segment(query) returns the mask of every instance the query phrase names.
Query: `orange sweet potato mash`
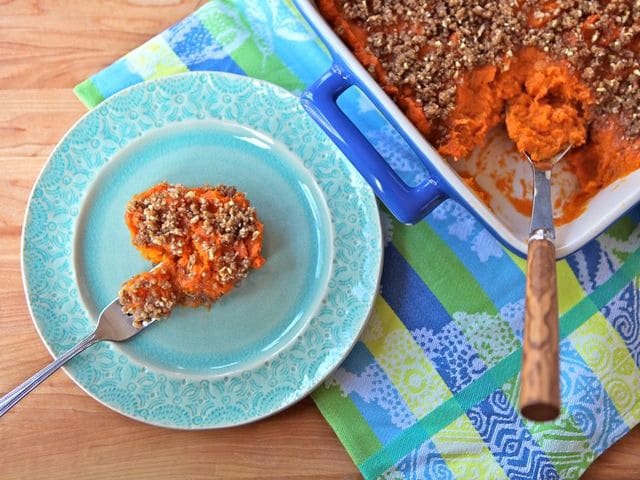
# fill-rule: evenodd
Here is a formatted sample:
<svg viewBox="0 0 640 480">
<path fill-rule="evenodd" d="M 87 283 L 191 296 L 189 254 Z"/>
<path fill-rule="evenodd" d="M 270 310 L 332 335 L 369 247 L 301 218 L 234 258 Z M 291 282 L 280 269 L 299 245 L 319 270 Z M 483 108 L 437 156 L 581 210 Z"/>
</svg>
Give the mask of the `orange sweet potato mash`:
<svg viewBox="0 0 640 480">
<path fill-rule="evenodd" d="M 456 105 L 447 122 L 450 133 L 448 140 L 441 144 L 439 149 L 442 154 L 455 158 L 467 157 L 476 146 L 482 144 L 489 131 L 501 122 L 505 122 L 508 133 L 520 151 L 526 151 L 534 161 L 544 162 L 567 145 L 581 146 L 586 142 L 588 109 L 593 102 L 591 93 L 566 66 L 554 61 L 531 47 L 520 51 L 510 60 L 508 70 L 501 72 L 494 66 L 483 67 L 467 73 L 458 86 Z"/>
<path fill-rule="evenodd" d="M 145 258 L 158 265 L 155 269 L 137 275 L 124 284 L 119 295 L 124 312 L 132 316 L 135 325 L 168 315 L 176 304 L 195 306 L 210 304 L 233 289 L 251 270 L 261 268 L 265 261 L 262 255 L 263 226 L 244 194 L 231 187 L 224 186 L 193 188 L 161 183 L 134 197 L 127 206 L 125 220 L 135 246 Z"/>
<path fill-rule="evenodd" d="M 386 92 L 390 95 L 419 130 L 450 161 L 468 157 L 474 148 L 483 146 L 489 132 L 502 123 L 519 151 L 526 152 L 542 167 L 550 167 L 547 161 L 567 146 L 572 146 L 571 153 L 562 161 L 568 164 L 580 185 L 555 223 L 567 223 L 581 214 L 592 197 L 605 187 L 640 167 L 640 137 L 624 136 L 622 118 L 596 109 L 598 98 L 594 89 L 568 59 L 531 46 L 510 44 L 506 54 L 487 63 L 463 70 L 449 81 L 455 90 L 451 108 L 440 118 L 431 117 L 423 102 L 425 87 L 439 72 L 423 68 L 431 51 L 444 42 L 461 55 L 469 48 L 462 42 L 479 39 L 486 30 L 492 29 L 492 37 L 483 41 L 490 46 L 492 41 L 499 47 L 502 31 L 495 29 L 493 14 L 484 17 L 483 7 L 464 7 L 465 2 L 458 2 L 458 10 L 439 12 L 434 2 L 412 2 L 410 6 L 401 1 L 359 2 L 344 0 L 319 0 L 318 9 Z M 572 7 L 575 21 L 570 28 L 557 27 L 561 37 L 547 41 L 580 46 L 587 62 L 623 37 L 625 28 L 631 36 L 633 27 L 607 27 L 599 24 L 600 14 L 592 14 L 583 19 L 584 11 Z M 538 2 L 523 2 L 510 13 L 513 33 L 521 12 L 526 13 L 522 33 L 544 28 L 551 22 L 560 25 L 566 20 L 559 12 L 559 2 L 550 1 Z M 640 35 L 625 44 L 631 55 L 637 55 L 640 50 Z M 482 191 L 472 177 L 465 181 L 486 201 L 491 192 Z M 415 80 L 415 74 L 405 69 L 412 65 L 423 69 L 424 79 Z M 523 206 L 508 192 L 504 192 L 521 211 Z M 605 80 L 610 81 L 613 74 L 603 66 Z M 449 31 L 442 26 L 457 21 L 454 17 L 461 19 Z M 498 1 L 495 13 L 506 8 Z M 421 20 L 406 16 L 410 10 Z M 620 68 L 632 77 L 629 66 Z M 504 181 L 503 188 L 513 188 Z"/>
</svg>

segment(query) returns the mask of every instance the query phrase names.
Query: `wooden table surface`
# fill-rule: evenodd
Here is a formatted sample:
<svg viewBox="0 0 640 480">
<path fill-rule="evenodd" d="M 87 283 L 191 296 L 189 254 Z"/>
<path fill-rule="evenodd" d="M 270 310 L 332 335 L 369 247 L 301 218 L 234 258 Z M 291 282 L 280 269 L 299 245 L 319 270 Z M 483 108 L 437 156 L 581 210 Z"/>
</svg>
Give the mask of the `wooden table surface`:
<svg viewBox="0 0 640 480">
<path fill-rule="evenodd" d="M 22 289 L 19 256 L 22 221 L 30 189 L 53 146 L 85 110 L 72 93 L 72 86 L 194 10 L 200 2 L 182 0 L 0 0 L 0 391 L 4 393 L 51 360 L 33 328 Z M 136 478 L 134 479 L 177 478 L 185 479 L 286 478 L 340 479 L 359 478 L 358 471 L 309 398 L 272 418 L 247 426 L 219 431 L 181 432 L 148 426 L 116 414 L 86 395 L 61 371 L 27 397 L 19 406 L 0 420 L 0 479 Z M 636 429 L 601 457 L 585 475 L 584 479 L 640 479 L 640 429 Z"/>
</svg>

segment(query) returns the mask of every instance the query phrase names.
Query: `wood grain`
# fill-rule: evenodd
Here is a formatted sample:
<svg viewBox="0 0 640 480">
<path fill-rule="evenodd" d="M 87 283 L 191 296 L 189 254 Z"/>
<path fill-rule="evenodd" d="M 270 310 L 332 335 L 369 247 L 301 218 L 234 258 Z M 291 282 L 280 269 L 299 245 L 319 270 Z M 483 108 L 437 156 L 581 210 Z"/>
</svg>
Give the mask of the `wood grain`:
<svg viewBox="0 0 640 480">
<path fill-rule="evenodd" d="M 7 391 L 50 360 L 32 325 L 22 291 L 19 255 L 21 225 L 30 189 L 54 144 L 85 111 L 70 90 L 75 84 L 194 10 L 199 2 L 170 0 L 104 0 L 97 2 L 82 0 L 0 0 L 0 207 L 0 392 Z M 0 476 L 1 480 L 90 478 L 97 479 L 134 478 L 138 480 L 165 479 L 354 479 L 361 477 L 336 437 L 309 399 L 270 419 L 237 429 L 205 432 L 182 432 L 151 427 L 118 415 L 85 395 L 67 376 L 60 371 L 0 420 Z M 640 429 L 635 429 L 596 462 L 583 478 L 628 480 L 640 478 Z"/>
<path fill-rule="evenodd" d="M 551 421 L 559 415 L 560 409 L 559 366 L 559 332 L 555 245 L 547 239 L 537 239 L 529 241 L 528 250 L 525 301 L 525 321 L 520 398 L 520 409 L 523 416 L 533 421 Z"/>
</svg>

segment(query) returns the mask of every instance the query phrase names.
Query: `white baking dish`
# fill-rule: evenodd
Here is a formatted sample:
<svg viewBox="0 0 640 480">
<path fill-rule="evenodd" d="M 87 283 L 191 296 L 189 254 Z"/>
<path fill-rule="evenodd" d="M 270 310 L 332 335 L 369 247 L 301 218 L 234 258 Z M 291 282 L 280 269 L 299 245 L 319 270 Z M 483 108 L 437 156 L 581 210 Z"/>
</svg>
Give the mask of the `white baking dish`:
<svg viewBox="0 0 640 480">
<path fill-rule="evenodd" d="M 475 164 L 473 158 L 461 162 L 452 167 L 419 132 L 362 66 L 318 12 L 311 0 L 292 0 L 331 52 L 333 59 L 332 68 L 302 95 L 303 105 L 363 175 L 381 199 L 400 220 L 409 223 L 418 221 L 445 198 L 452 198 L 462 204 L 479 219 L 509 248 L 522 256 L 526 256 L 529 227 L 529 218 L 515 210 L 507 196 L 495 188 L 489 171 L 479 172 L 476 179 L 491 195 L 490 209 L 461 178 L 455 170 Z M 335 105 L 338 97 L 350 86 L 356 86 L 367 96 L 416 153 L 430 173 L 430 178 L 417 187 L 408 186 L 393 173 L 386 171 L 389 167 L 380 163 L 380 156 L 362 136 L 354 131 L 355 127 Z M 640 171 L 636 171 L 606 188 L 591 200 L 585 212 L 574 220 L 557 228 L 557 254 L 559 258 L 569 255 L 590 241 L 640 201 Z M 530 195 L 531 175 L 528 164 L 518 155 L 504 133 L 496 131 L 488 147 L 475 153 L 504 159 L 502 170 L 512 170 L 515 180 L 514 187 L 518 195 Z M 554 196 L 560 197 L 573 187 L 573 177 L 560 166 L 554 170 Z M 521 184 L 526 185 L 526 192 L 517 192 Z M 498 162 L 491 162 L 497 168 Z"/>
</svg>

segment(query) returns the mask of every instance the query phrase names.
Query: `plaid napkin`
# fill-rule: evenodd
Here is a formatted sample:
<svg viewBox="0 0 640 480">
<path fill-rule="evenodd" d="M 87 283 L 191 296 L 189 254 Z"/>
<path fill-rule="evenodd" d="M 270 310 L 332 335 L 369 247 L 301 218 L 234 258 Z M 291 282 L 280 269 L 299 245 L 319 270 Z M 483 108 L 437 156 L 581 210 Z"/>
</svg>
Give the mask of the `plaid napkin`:
<svg viewBox="0 0 640 480">
<path fill-rule="evenodd" d="M 366 478 L 565 479 L 578 478 L 593 460 L 640 421 L 640 207 L 631 211 L 600 237 L 558 264 L 561 322 L 562 416 L 554 423 L 536 424 L 525 421 L 516 413 L 523 323 L 524 262 L 506 251 L 465 209 L 448 200 L 416 227 L 402 226 L 385 214 L 385 259 L 381 290 L 371 322 L 347 360 L 312 397 Z M 119 90 L 140 81 L 189 70 L 224 70 L 266 79 L 299 93 L 330 65 L 326 51 L 287 1 L 277 0 L 221 1 L 215 0 L 76 87 L 77 96 L 90 108 Z M 425 173 L 366 100 L 349 91 L 340 102 L 408 182 L 419 182 Z"/>
</svg>

